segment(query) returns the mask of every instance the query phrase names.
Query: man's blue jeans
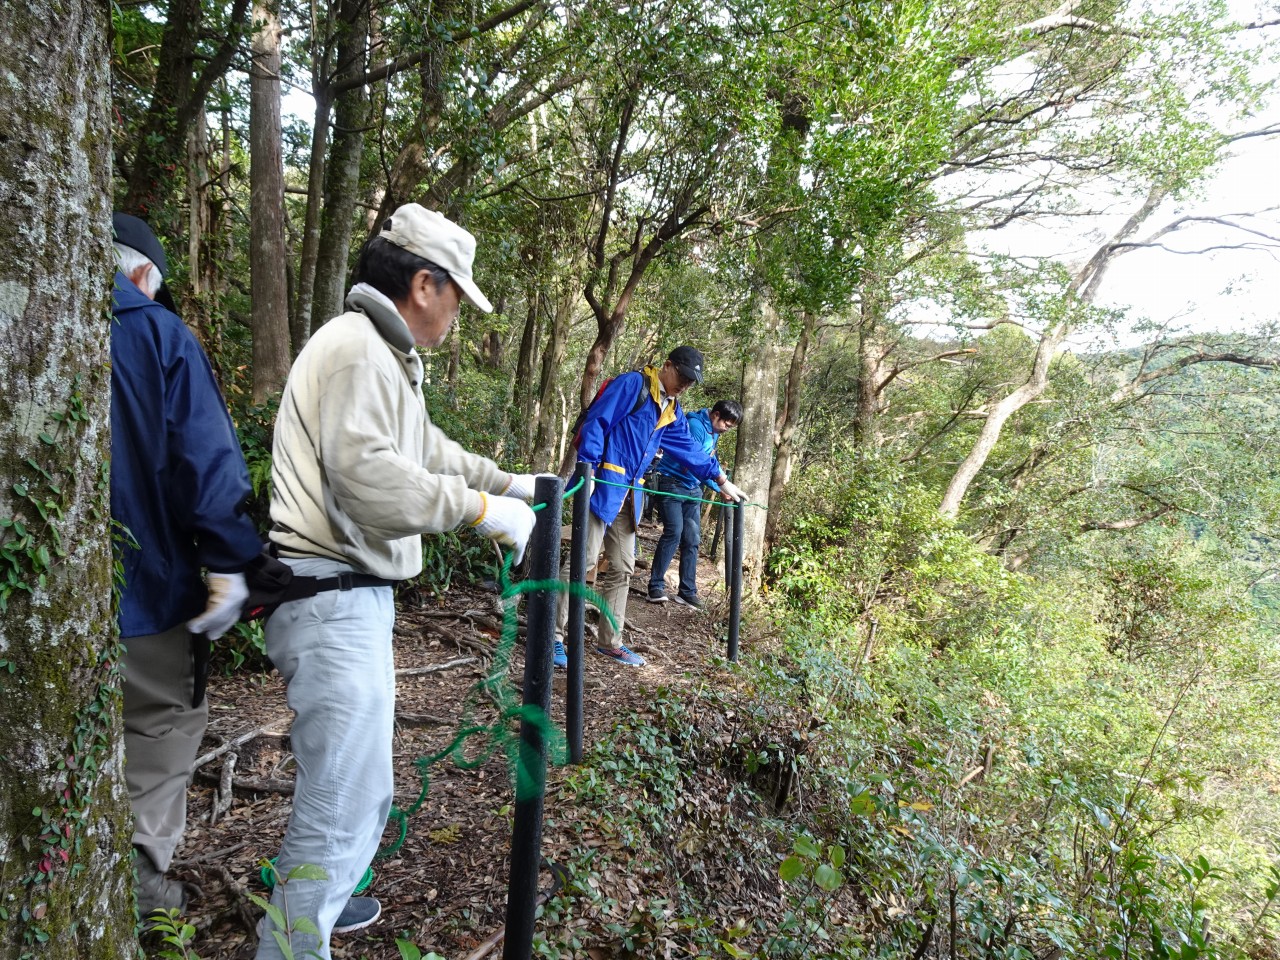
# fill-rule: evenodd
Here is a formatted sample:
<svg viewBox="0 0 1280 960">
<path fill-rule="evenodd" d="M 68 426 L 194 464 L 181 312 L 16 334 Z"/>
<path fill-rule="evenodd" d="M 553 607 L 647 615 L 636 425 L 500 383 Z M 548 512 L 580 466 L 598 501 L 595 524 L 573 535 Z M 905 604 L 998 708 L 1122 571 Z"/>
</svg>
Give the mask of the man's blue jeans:
<svg viewBox="0 0 1280 960">
<path fill-rule="evenodd" d="M 675 493 L 680 496 L 657 496 L 658 507 L 663 524 L 663 532 L 656 546 L 649 586 L 650 594 L 665 590 L 664 577 L 678 547 L 680 551 L 679 574 L 679 595 L 692 598 L 698 596 L 696 579 L 698 551 L 701 538 L 700 530 L 701 506 L 698 487 L 687 487 L 659 474 L 657 485 L 658 491 Z"/>
</svg>

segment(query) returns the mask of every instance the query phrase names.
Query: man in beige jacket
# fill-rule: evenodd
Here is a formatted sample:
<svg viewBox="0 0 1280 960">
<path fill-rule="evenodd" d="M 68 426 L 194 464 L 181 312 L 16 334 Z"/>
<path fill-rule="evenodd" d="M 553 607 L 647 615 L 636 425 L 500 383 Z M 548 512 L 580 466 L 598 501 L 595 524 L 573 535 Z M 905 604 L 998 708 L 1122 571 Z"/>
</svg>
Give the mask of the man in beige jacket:
<svg viewBox="0 0 1280 960">
<path fill-rule="evenodd" d="M 257 960 L 279 959 L 286 939 L 297 957 L 311 950 L 328 959 L 330 933 L 359 929 L 376 921 L 382 907 L 373 897 L 349 897 L 375 854 L 392 800 L 392 728 L 395 695 L 392 645 L 393 582 L 416 576 L 422 569 L 421 533 L 468 527 L 517 551 L 517 563 L 533 527 L 533 477 L 506 473 L 487 458 L 467 452 L 429 421 L 422 392 L 423 364 L 414 346 L 432 348 L 443 342 L 463 300 L 488 313 L 493 308 L 471 279 L 475 242 L 471 234 L 434 211 L 410 203 L 398 209 L 362 251 L 345 312 L 321 327 L 298 356 L 286 384 L 274 433 L 270 535 L 281 559 L 301 575 L 323 578 L 330 589 L 280 606 L 266 623 L 267 653 L 287 683 L 288 703 L 296 714 L 290 736 L 298 767 L 292 813 L 276 865 L 281 878 L 303 863 L 324 868 L 327 880 L 295 879 L 276 886 L 271 901 L 287 913 L 292 930 L 284 932 L 265 922 Z"/>
</svg>

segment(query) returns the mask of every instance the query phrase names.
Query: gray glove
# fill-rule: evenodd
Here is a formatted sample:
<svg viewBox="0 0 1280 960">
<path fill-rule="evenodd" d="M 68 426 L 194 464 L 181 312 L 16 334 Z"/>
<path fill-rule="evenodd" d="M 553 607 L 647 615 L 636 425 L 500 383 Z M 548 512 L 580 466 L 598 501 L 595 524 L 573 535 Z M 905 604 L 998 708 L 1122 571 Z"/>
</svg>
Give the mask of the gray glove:
<svg viewBox="0 0 1280 960">
<path fill-rule="evenodd" d="M 523 558 L 524 552 L 535 523 L 535 514 L 527 504 L 510 496 L 492 496 L 480 493 L 484 508 L 480 518 L 472 523 L 472 527 L 481 535 L 505 546 L 513 547 L 515 551 L 514 564 L 519 565 Z"/>
<path fill-rule="evenodd" d="M 216 640 L 226 633 L 239 619 L 243 605 L 249 594 L 244 575 L 240 573 L 221 573 L 209 572 L 207 576 L 208 596 L 205 611 L 187 623 L 187 629 L 196 634 L 205 634 L 211 640 Z"/>
</svg>

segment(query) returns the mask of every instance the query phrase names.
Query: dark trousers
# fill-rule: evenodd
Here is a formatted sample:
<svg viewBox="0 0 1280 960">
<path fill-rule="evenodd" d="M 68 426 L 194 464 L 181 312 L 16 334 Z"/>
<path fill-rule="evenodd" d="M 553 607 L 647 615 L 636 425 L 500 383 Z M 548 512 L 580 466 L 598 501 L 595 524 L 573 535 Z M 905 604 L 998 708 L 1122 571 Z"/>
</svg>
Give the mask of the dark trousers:
<svg viewBox="0 0 1280 960">
<path fill-rule="evenodd" d="M 679 595 L 686 597 L 697 597 L 696 578 L 698 551 L 701 538 L 700 525 L 701 505 L 698 487 L 685 487 L 660 474 L 657 479 L 656 489 L 661 493 L 671 492 L 681 496 L 655 496 L 663 525 L 663 531 L 655 549 L 649 588 L 651 593 L 665 589 L 664 580 L 665 574 L 678 548 L 680 552 L 679 571 Z"/>
</svg>

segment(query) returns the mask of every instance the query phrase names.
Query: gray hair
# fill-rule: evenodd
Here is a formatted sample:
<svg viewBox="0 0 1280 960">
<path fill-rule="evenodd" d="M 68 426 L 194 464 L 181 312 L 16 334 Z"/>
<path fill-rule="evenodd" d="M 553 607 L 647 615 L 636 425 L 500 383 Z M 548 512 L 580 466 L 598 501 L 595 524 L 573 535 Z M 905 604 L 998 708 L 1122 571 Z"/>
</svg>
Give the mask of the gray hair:
<svg viewBox="0 0 1280 960">
<path fill-rule="evenodd" d="M 159 269 L 149 258 L 135 249 L 115 242 L 114 246 L 119 270 L 127 276 L 131 276 L 139 267 L 146 266 L 151 268 L 144 277 L 141 287 L 143 293 L 150 298 L 154 297 L 160 286 L 162 279 Z"/>
</svg>

